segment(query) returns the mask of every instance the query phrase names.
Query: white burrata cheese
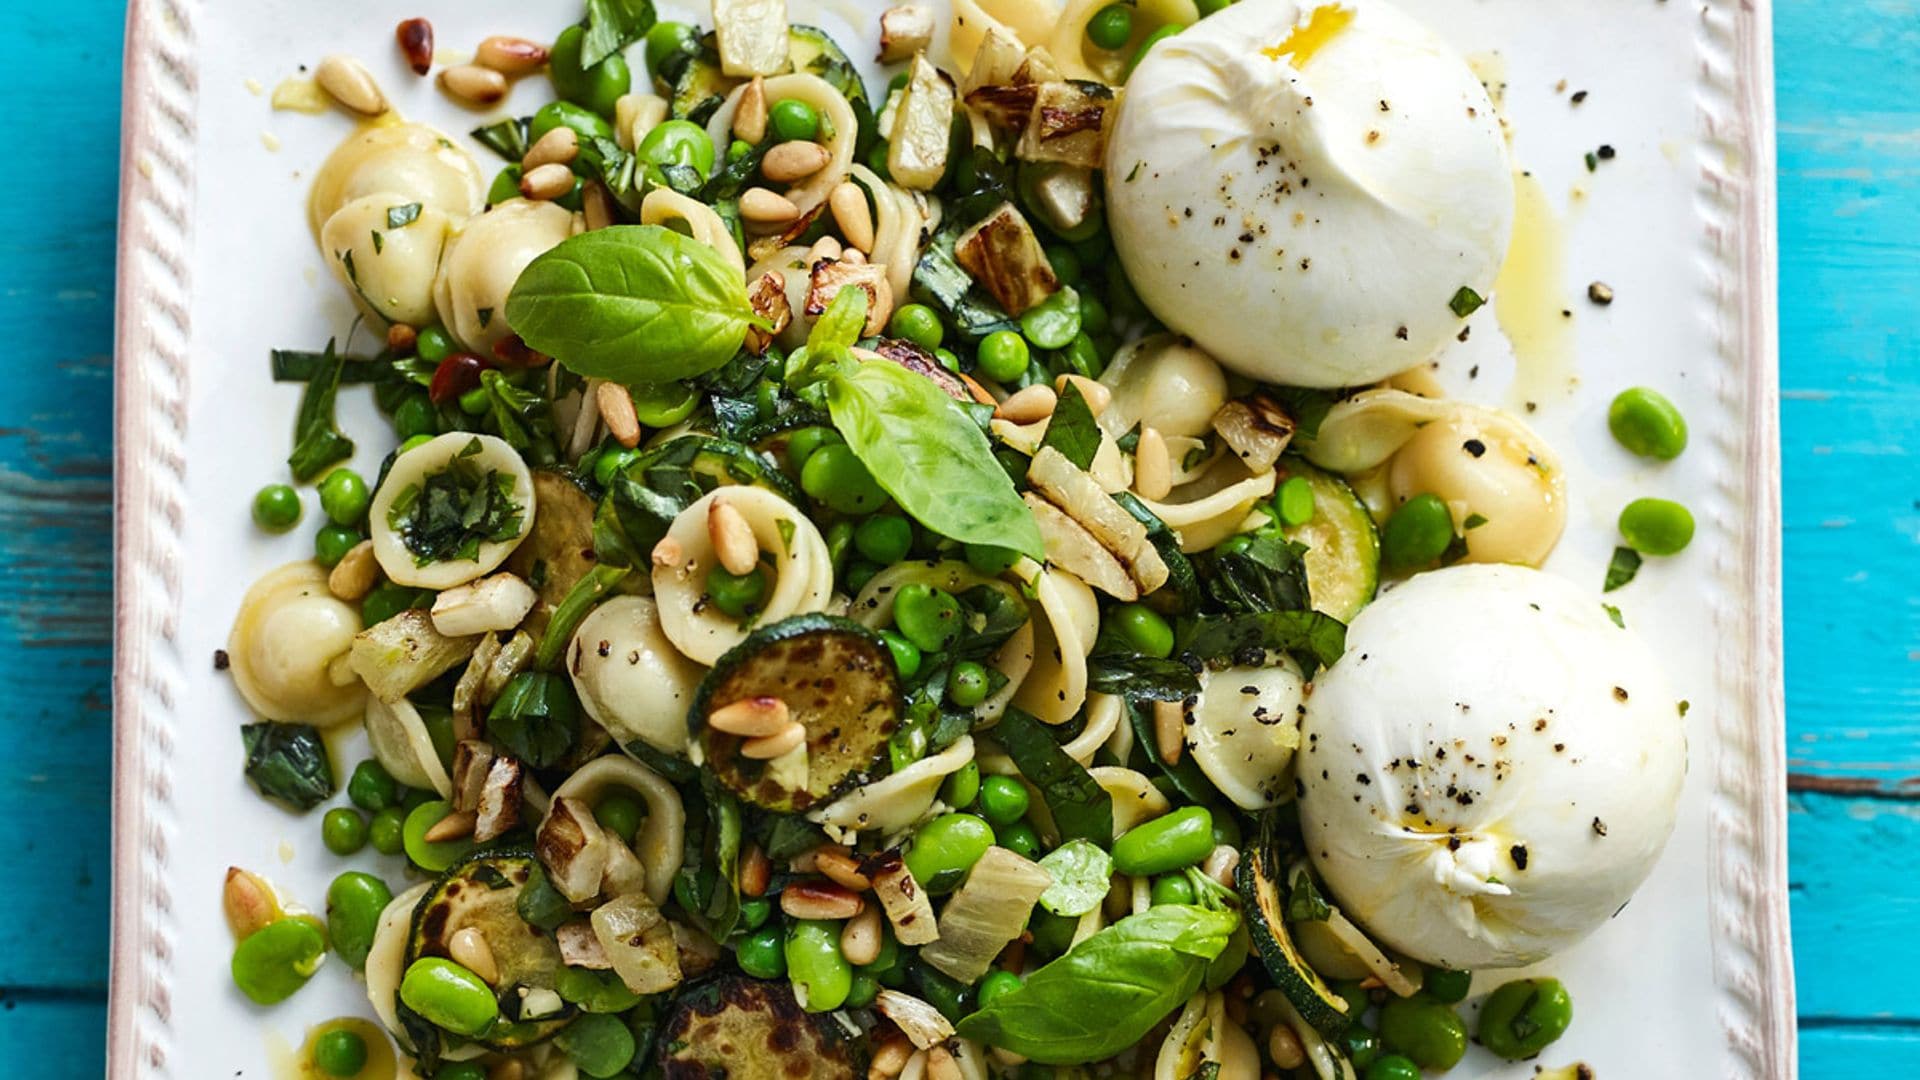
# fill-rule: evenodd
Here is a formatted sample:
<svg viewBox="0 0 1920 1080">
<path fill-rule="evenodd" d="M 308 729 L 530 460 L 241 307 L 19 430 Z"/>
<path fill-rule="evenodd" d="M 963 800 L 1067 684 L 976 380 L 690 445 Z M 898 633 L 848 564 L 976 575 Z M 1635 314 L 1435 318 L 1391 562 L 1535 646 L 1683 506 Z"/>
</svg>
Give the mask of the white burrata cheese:
<svg viewBox="0 0 1920 1080">
<path fill-rule="evenodd" d="M 1515 209 L 1511 168 L 1499 122 L 1484 88 L 1461 57 L 1416 20 L 1381 0 L 1352 0 L 1315 6 L 1282 0 L 1236 3 L 1156 46 L 1131 75 L 1106 158 L 1107 213 L 1117 251 L 1139 295 L 1160 319 L 1245 376 L 1285 384 L 1333 388 L 1373 382 L 1426 361 L 1463 326 L 1451 303 L 1463 286 L 1486 298 L 1507 248 Z"/>
<path fill-rule="evenodd" d="M 1510 565 L 1461 565 L 1416 576 L 1364 610 L 1350 625 L 1345 656 L 1319 679 L 1307 703 L 1298 767 L 1300 816 L 1310 857 L 1344 911 L 1386 945 L 1418 960 L 1458 970 L 1520 966 L 1538 961 L 1578 941 L 1617 912 L 1646 878 L 1673 828 L 1686 766 L 1686 743 L 1677 703 L 1651 651 L 1636 635 L 1612 622 L 1597 598 L 1543 572 Z"/>
</svg>

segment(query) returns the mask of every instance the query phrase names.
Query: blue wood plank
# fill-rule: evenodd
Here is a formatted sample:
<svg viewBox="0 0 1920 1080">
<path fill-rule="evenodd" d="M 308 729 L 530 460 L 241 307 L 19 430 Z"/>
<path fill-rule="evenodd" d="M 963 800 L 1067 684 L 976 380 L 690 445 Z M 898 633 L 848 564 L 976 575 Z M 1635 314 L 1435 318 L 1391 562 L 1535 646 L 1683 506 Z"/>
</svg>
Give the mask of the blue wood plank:
<svg viewBox="0 0 1920 1080">
<path fill-rule="evenodd" d="M 71 995 L 27 996 L 0 993 L 0 1061 L 11 1063 L 5 1068 L 8 1075 L 43 1077 L 49 1080 L 70 1080 L 99 1076 L 104 1054 L 105 1009 L 103 999 Z"/>
<path fill-rule="evenodd" d="M 1858 1080 L 1863 1077 L 1906 1077 L 1914 1075 L 1916 1062 L 1920 1062 L 1920 1028 L 1871 1024 L 1803 1024 L 1800 1036 L 1801 1080 Z"/>
<path fill-rule="evenodd" d="M 1861 1019 L 1920 1021 L 1920 990 L 1910 976 L 1920 962 L 1920 888 L 1920 805 L 1909 801 L 1799 793 L 1789 799 L 1790 896 L 1795 953 L 1799 968 L 1798 1007 L 1803 1020 L 1831 1022 Z"/>
</svg>

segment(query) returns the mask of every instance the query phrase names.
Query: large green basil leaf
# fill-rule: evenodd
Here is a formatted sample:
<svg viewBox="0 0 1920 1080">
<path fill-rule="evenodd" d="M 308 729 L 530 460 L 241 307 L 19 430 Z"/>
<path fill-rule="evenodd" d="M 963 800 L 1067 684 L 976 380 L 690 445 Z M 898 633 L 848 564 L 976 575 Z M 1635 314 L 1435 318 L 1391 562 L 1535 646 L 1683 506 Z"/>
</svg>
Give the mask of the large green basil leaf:
<svg viewBox="0 0 1920 1080">
<path fill-rule="evenodd" d="M 1183 905 L 1160 905 L 1121 920 L 1073 947 L 1067 954 L 1035 971 L 1020 988 L 999 997 L 957 1024 L 959 1035 L 1014 1051 L 1042 1064 L 1076 1064 L 1108 1058 L 1142 1039 L 1154 1025 L 1189 998 L 1200 985 L 1210 962 L 1225 949 L 1240 920 L 1236 913 Z"/>
<path fill-rule="evenodd" d="M 575 372 L 628 384 L 656 384 L 695 376 L 725 365 L 739 349 L 752 318 L 741 275 L 712 247 L 661 226 L 613 226 L 574 236 L 534 259 L 522 272 L 507 300 L 508 325 L 533 349 L 554 357 Z"/>
</svg>

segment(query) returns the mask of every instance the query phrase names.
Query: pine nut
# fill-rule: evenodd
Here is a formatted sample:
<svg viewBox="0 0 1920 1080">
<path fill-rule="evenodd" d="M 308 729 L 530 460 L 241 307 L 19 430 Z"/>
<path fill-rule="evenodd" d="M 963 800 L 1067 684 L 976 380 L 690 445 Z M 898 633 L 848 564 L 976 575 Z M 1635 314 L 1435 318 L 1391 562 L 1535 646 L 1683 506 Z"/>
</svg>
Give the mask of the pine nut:
<svg viewBox="0 0 1920 1080">
<path fill-rule="evenodd" d="M 1051 415 L 1057 405 L 1058 399 L 1054 390 L 1042 384 L 1036 384 L 1017 391 L 998 404 L 993 417 L 1021 424 L 1036 422 Z"/>
<path fill-rule="evenodd" d="M 1162 762 L 1171 766 L 1179 761 L 1184 747 L 1184 706 L 1182 702 L 1157 700 L 1152 703 L 1156 751 Z"/>
<path fill-rule="evenodd" d="M 471 106 L 485 106 L 499 102 L 506 96 L 508 89 L 506 78 L 500 72 L 474 64 L 464 64 L 444 69 L 439 76 L 440 85 L 447 93 Z"/>
<path fill-rule="evenodd" d="M 575 178 L 570 169 L 565 164 L 547 163 L 527 171 L 520 180 L 519 189 L 522 195 L 529 199 L 544 201 L 556 199 L 567 194 L 572 190 Z"/>
<path fill-rule="evenodd" d="M 396 41 L 411 70 L 417 75 L 426 76 L 432 67 L 434 38 L 432 24 L 426 18 L 411 18 L 398 23 L 395 33 Z"/>
<path fill-rule="evenodd" d="M 1268 1038 L 1268 1053 L 1274 1064 L 1280 1069 L 1293 1069 L 1301 1067 L 1306 1061 L 1304 1049 L 1298 1037 L 1286 1023 L 1278 1023 L 1272 1029 Z"/>
<path fill-rule="evenodd" d="M 743 738 L 761 738 L 784 732 L 791 723 L 789 707 L 780 697 L 765 695 L 746 698 L 732 702 L 712 711 L 707 718 L 708 725 L 721 732 Z"/>
<path fill-rule="evenodd" d="M 1231 845 L 1221 844 L 1216 846 L 1202 864 L 1203 872 L 1226 887 L 1233 888 L 1235 884 L 1234 875 L 1241 857 L 1239 850 Z"/>
<path fill-rule="evenodd" d="M 741 854 L 739 866 L 739 889 L 743 895 L 753 898 L 763 896 L 769 883 L 771 868 L 770 860 L 757 843 L 749 843 Z"/>
<path fill-rule="evenodd" d="M 756 224 L 785 224 L 797 218 L 800 212 L 797 206 L 785 197 L 764 188 L 755 187 L 745 190 L 739 197 L 738 209 L 743 219 Z"/>
<path fill-rule="evenodd" d="M 792 918 L 811 920 L 835 920 L 850 919 L 865 909 L 865 902 L 860 896 L 837 885 L 815 882 L 793 882 L 783 889 L 780 898 L 782 911 Z"/>
<path fill-rule="evenodd" d="M 756 760 L 769 760 L 783 756 L 804 744 L 806 731 L 802 724 L 794 722 L 776 734 L 749 739 L 740 746 L 740 753 L 745 757 Z"/>
<path fill-rule="evenodd" d="M 769 118 L 769 105 L 766 99 L 764 77 L 755 76 L 743 91 L 737 104 L 732 123 L 732 132 L 735 138 L 756 146 L 764 139 Z"/>
<path fill-rule="evenodd" d="M 473 927 L 465 927 L 455 932 L 449 940 L 448 947 L 451 960 L 474 973 L 490 985 L 498 984 L 501 974 L 491 947 L 479 930 Z"/>
<path fill-rule="evenodd" d="M 1171 476 L 1172 466 L 1170 452 L 1163 436 L 1153 426 L 1142 426 L 1135 450 L 1134 468 L 1135 488 L 1140 495 L 1151 500 L 1163 500 L 1171 492 L 1172 480 Z"/>
<path fill-rule="evenodd" d="M 915 1049 L 903 1034 L 897 1032 L 881 1042 L 871 1055 L 868 1080 L 889 1080 L 900 1075 Z"/>
<path fill-rule="evenodd" d="M 356 601 L 366 596 L 374 586 L 378 572 L 378 565 L 371 540 L 363 540 L 354 546 L 331 570 L 328 577 L 328 591 L 341 600 Z"/>
<path fill-rule="evenodd" d="M 477 815 L 472 811 L 454 811 L 441 819 L 425 831 L 422 838 L 429 843 L 440 843 L 471 836 L 477 821 Z"/>
<path fill-rule="evenodd" d="M 823 847 L 816 850 L 814 870 L 833 882 L 856 892 L 863 892 L 873 887 L 870 879 L 860 871 L 860 862 L 844 849 L 837 847 Z"/>
<path fill-rule="evenodd" d="M 728 573 L 738 577 L 752 572 L 759 564 L 760 551 L 750 525 L 740 511 L 729 502 L 716 498 L 709 505 L 707 520 L 709 536 L 719 563 Z"/>
<path fill-rule="evenodd" d="M 963 1075 L 956 1060 L 944 1044 L 937 1044 L 927 1049 L 927 1080 L 963 1080 Z"/>
<path fill-rule="evenodd" d="M 625 386 L 609 381 L 601 384 L 596 390 L 596 399 L 602 418 L 615 438 L 622 446 L 630 449 L 638 445 L 641 431 L 630 393 Z"/>
<path fill-rule="evenodd" d="M 523 170 L 530 172 L 544 165 L 552 163 L 568 165 L 579 155 L 579 141 L 577 133 L 571 127 L 559 126 L 546 133 L 528 149 L 522 160 Z"/>
<path fill-rule="evenodd" d="M 377 116 L 387 111 L 387 100 L 369 71 L 357 59 L 334 53 L 323 58 L 315 69 L 315 81 L 324 91 L 344 108 L 364 116 Z"/>
<path fill-rule="evenodd" d="M 878 959 L 883 944 L 880 925 L 881 915 L 879 909 L 868 907 L 850 919 L 843 928 L 840 940 L 842 955 L 850 963 L 857 966 L 869 964 Z"/>
<path fill-rule="evenodd" d="M 778 183 L 792 183 L 816 174 L 830 162 L 831 156 L 825 147 L 811 141 L 793 140 L 775 145 L 766 152 L 761 161 L 761 172 L 766 179 Z"/>
<path fill-rule="evenodd" d="M 809 266 L 813 266 L 823 260 L 840 260 L 843 255 L 843 248 L 839 241 L 830 236 L 821 236 L 808 250 L 805 257 Z"/>
<path fill-rule="evenodd" d="M 871 253 L 875 240 L 874 223 L 865 193 L 858 185 L 850 181 L 842 181 L 832 192 L 829 198 L 829 207 L 835 221 L 848 245 L 861 251 Z"/>
<path fill-rule="evenodd" d="M 228 867 L 223 885 L 222 896 L 223 912 L 229 927 L 237 940 L 245 938 L 274 920 L 278 913 L 278 905 L 269 889 L 256 874 L 235 867 Z"/>
<path fill-rule="evenodd" d="M 525 1066 L 518 1060 L 508 1059 L 500 1062 L 491 1067 L 487 1074 L 487 1080 L 525 1080 L 526 1075 Z"/>
<path fill-rule="evenodd" d="M 405 323 L 393 323 L 388 328 L 386 340 L 389 351 L 399 355 L 409 355 L 414 352 L 417 342 L 418 332 L 414 327 Z"/>
<path fill-rule="evenodd" d="M 582 185 L 582 208 L 586 230 L 591 231 L 606 228 L 617 222 L 612 196 L 608 192 L 604 185 L 596 180 Z"/>
<path fill-rule="evenodd" d="M 670 536 L 659 541 L 652 550 L 650 557 L 654 564 L 662 568 L 674 568 L 684 561 L 684 548 Z"/>
<path fill-rule="evenodd" d="M 1068 385 L 1073 385 L 1078 389 L 1093 415 L 1098 416 L 1103 413 L 1111 402 L 1112 390 L 1107 386 L 1084 376 L 1073 374 L 1065 374 L 1056 379 L 1055 386 L 1057 391 L 1063 393 Z"/>
<path fill-rule="evenodd" d="M 482 41 L 476 50 L 474 63 L 512 78 L 538 72 L 548 62 L 550 51 L 546 45 L 523 38 L 504 36 L 490 36 Z"/>
</svg>

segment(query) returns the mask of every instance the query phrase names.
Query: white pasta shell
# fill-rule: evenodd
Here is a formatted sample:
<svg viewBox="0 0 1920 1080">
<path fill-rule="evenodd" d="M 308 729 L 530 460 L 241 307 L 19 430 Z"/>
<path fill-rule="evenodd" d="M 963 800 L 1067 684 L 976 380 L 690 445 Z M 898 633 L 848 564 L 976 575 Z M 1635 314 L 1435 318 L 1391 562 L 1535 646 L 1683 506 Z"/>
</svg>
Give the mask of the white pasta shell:
<svg viewBox="0 0 1920 1080">
<path fill-rule="evenodd" d="M 473 158 L 438 130 L 418 122 L 359 127 L 337 146 L 316 173 L 308 200 L 309 225 L 317 236 L 326 220 L 348 203 L 369 194 L 392 193 L 401 196 L 402 203 L 417 202 L 442 212 L 456 225 L 482 210 L 487 184 Z"/>
<path fill-rule="evenodd" d="M 366 688 L 343 662 L 362 623 L 357 608 L 334 597 L 327 586 L 327 572 L 309 560 L 282 566 L 258 579 L 243 598 L 225 647 L 234 684 L 253 711 L 268 720 L 333 725 L 350 719 L 358 714 Z"/>
<path fill-rule="evenodd" d="M 433 287 L 443 248 L 452 226 L 450 217 L 437 208 L 413 203 L 403 194 L 383 192 L 356 198 L 331 215 L 321 227 L 319 240 L 329 268 L 364 312 L 384 321 L 419 326 L 434 322 Z M 408 222 L 395 228 L 390 222 L 406 215 L 405 208 L 419 205 Z"/>
<path fill-rule="evenodd" d="M 1059 568 L 1044 568 L 1028 559 L 1022 559 L 1013 571 L 1029 584 L 1038 613 L 1034 621 L 1033 666 L 1013 698 L 1013 704 L 1049 724 L 1064 724 L 1078 712 L 1087 695 L 1087 661 L 1098 631 L 1098 603 L 1092 590 L 1075 576 Z"/>
<path fill-rule="evenodd" d="M 531 475 L 524 460 L 507 442 L 494 436 L 460 432 L 447 433 L 398 456 L 373 498 L 369 513 L 371 537 L 378 560 L 388 579 L 405 586 L 443 590 L 456 586 L 495 570 L 527 535 L 537 511 Z M 406 490 L 424 485 L 428 478 L 446 469 L 457 458 L 513 479 L 513 499 L 522 509 L 519 534 L 510 541 L 482 541 L 475 559 L 437 561 L 421 566 L 389 519 L 394 500 Z M 479 452 L 463 457 L 476 440 Z"/>
<path fill-rule="evenodd" d="M 1187 712 L 1186 743 L 1194 762 L 1222 794 L 1243 810 L 1256 811 L 1292 799 L 1291 763 L 1300 741 L 1299 728 L 1305 681 L 1296 663 L 1282 654 L 1273 654 L 1269 666 L 1229 668 L 1201 675 L 1201 691 Z"/>
<path fill-rule="evenodd" d="M 1195 552 L 1210 549 L 1239 531 L 1242 523 L 1258 501 L 1272 493 L 1277 483 L 1277 473 L 1270 471 L 1252 477 L 1236 456 L 1223 454 L 1197 480 L 1175 489 L 1165 501 L 1141 499 L 1141 503 L 1176 532 L 1183 552 Z"/>
<path fill-rule="evenodd" d="M 889 835 L 912 826 L 930 810 L 946 777 L 963 768 L 974 759 L 975 746 L 971 736 L 963 736 L 940 753 L 928 756 L 882 779 L 856 788 L 848 794 L 808 814 L 809 820 L 847 830 L 876 830 Z"/>
<path fill-rule="evenodd" d="M 682 861 L 685 829 L 685 811 L 681 797 L 673 785 L 638 761 L 622 756 L 602 756 L 577 770 L 552 793 L 550 802 L 572 797 L 593 806 L 605 793 L 621 788 L 639 796 L 647 809 L 631 848 L 645 869 L 646 893 L 656 905 L 666 903 Z"/>
<path fill-rule="evenodd" d="M 663 634 L 655 600 L 637 596 L 618 596 L 603 603 L 579 624 L 569 650 L 567 668 L 585 711 L 623 745 L 639 738 L 658 751 L 681 757 L 687 756 L 688 737 L 686 714 L 704 669 L 686 659 Z"/>
<path fill-rule="evenodd" d="M 730 485 L 708 494 L 677 515 L 662 544 L 677 545 L 679 556 L 671 565 L 653 565 L 652 577 L 663 633 L 688 658 L 708 666 L 747 637 L 749 629 L 704 600 L 706 577 L 717 563 L 707 524 L 708 507 L 716 497 L 723 497 L 745 517 L 762 552 L 772 555 L 773 580 L 758 621 L 765 625 L 794 615 L 825 611 L 832 597 L 833 569 L 824 539 L 806 515 L 772 491 L 750 485 Z"/>
<path fill-rule="evenodd" d="M 713 248 L 723 256 L 736 273 L 744 276 L 745 268 L 743 256 L 731 230 L 709 205 L 667 188 L 656 188 L 643 199 L 641 209 L 642 224 L 659 225 L 684 222 L 693 238 Z"/>
<path fill-rule="evenodd" d="M 408 787 L 435 791 L 445 798 L 452 793 L 451 779 L 439 758 L 423 720 L 415 706 L 405 699 L 385 703 L 370 694 L 367 699 L 364 721 L 373 757 L 397 780 Z"/>
<path fill-rule="evenodd" d="M 1150 336 L 1119 350 L 1098 381 L 1112 390 L 1112 399 L 1098 418 L 1103 430 L 1118 439 L 1138 424 L 1150 425 L 1166 437 L 1201 437 L 1210 433 L 1213 414 L 1227 401 L 1227 380 L 1219 364 L 1197 346 L 1168 334 Z"/>
<path fill-rule="evenodd" d="M 448 241 L 435 283 L 434 304 L 443 324 L 464 347 L 484 357 L 492 355 L 492 347 L 511 333 L 506 317 L 507 298 L 521 273 L 532 260 L 575 234 L 576 215 L 552 202 L 515 198 L 496 205 L 469 221 Z"/>
</svg>

